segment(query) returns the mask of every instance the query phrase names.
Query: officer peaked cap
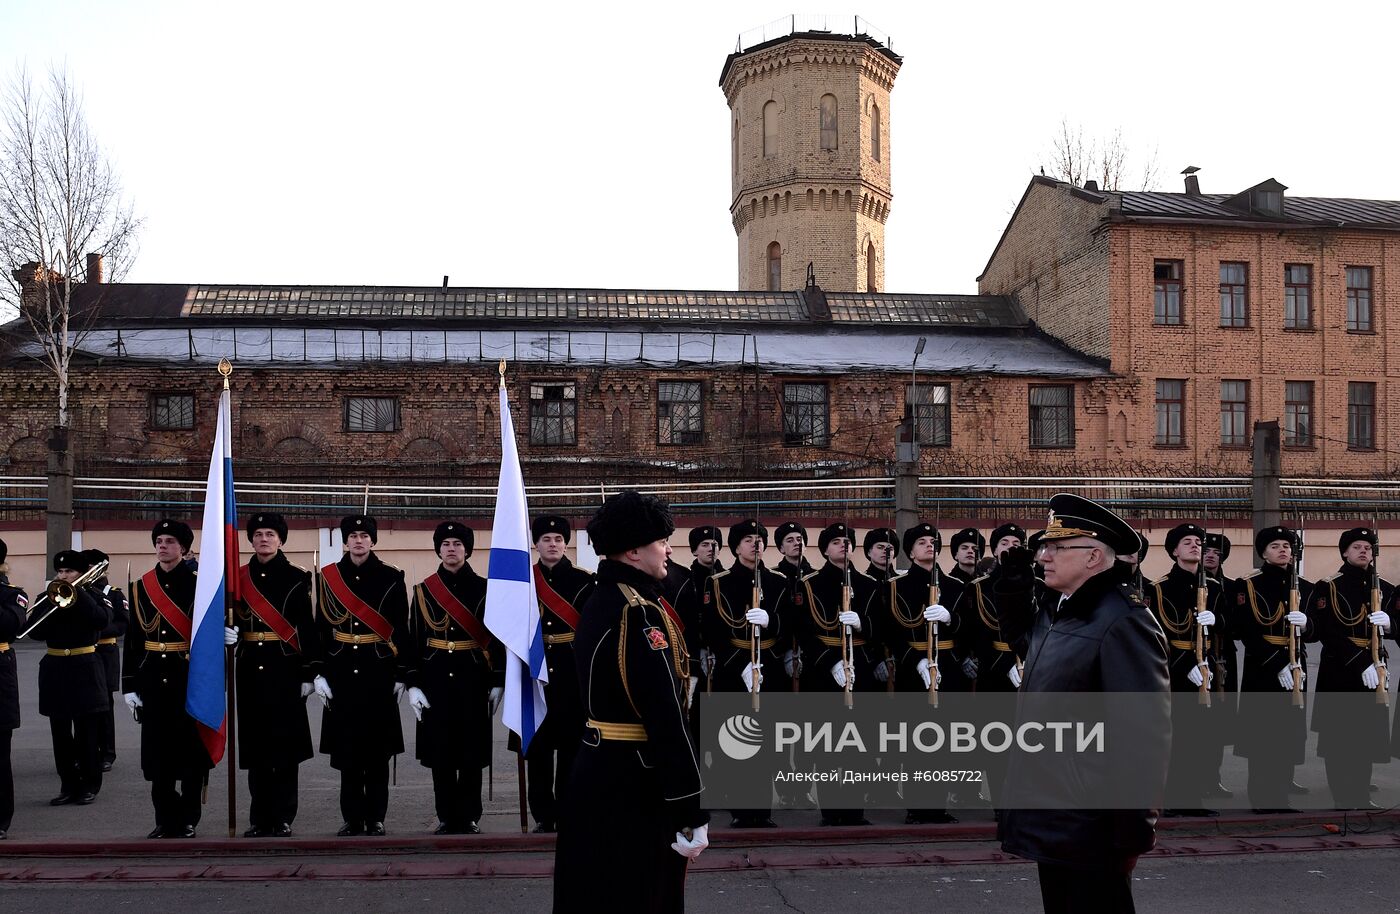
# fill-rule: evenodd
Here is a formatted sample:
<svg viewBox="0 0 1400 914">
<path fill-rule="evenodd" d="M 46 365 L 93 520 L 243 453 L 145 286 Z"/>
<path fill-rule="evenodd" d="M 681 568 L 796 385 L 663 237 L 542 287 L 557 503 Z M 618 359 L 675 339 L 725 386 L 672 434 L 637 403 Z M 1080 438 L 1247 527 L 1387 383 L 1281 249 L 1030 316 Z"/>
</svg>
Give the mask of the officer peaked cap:
<svg viewBox="0 0 1400 914">
<path fill-rule="evenodd" d="M 1098 540 L 1120 555 L 1138 554 L 1146 542 L 1127 522 L 1109 508 L 1073 493 L 1061 493 L 1052 497 L 1049 504 L 1050 510 L 1042 542 L 1082 537 Z"/>
</svg>

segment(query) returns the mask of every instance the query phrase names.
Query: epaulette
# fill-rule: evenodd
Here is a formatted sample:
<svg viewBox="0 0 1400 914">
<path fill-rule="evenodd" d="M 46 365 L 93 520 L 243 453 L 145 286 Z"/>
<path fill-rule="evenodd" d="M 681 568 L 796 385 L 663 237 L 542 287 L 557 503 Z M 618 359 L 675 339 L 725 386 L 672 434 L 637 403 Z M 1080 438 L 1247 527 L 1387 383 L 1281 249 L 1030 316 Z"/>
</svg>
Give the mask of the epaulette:
<svg viewBox="0 0 1400 914">
<path fill-rule="evenodd" d="M 724 577 L 730 573 L 730 569 L 725 569 L 714 573 L 710 576 L 711 580 L 715 580 Z"/>
<path fill-rule="evenodd" d="M 967 585 L 970 586 L 974 584 L 978 584 L 991 578 L 991 572 L 981 575 L 972 579 L 967 582 Z"/>
<path fill-rule="evenodd" d="M 1167 582 L 1170 575 L 1169 573 L 1160 577 L 1149 582 L 1154 585 L 1158 585 Z"/>
<path fill-rule="evenodd" d="M 1260 574 L 1262 569 L 1254 569 L 1254 570 L 1237 578 L 1236 580 L 1245 580 L 1256 577 Z"/>
<path fill-rule="evenodd" d="M 812 579 L 816 577 L 820 572 L 815 571 L 800 578 L 800 581 L 805 582 Z"/>
<path fill-rule="evenodd" d="M 1333 581 L 1341 577 L 1342 574 L 1339 570 L 1338 572 L 1318 580 L 1316 583 L 1325 583 Z"/>
</svg>

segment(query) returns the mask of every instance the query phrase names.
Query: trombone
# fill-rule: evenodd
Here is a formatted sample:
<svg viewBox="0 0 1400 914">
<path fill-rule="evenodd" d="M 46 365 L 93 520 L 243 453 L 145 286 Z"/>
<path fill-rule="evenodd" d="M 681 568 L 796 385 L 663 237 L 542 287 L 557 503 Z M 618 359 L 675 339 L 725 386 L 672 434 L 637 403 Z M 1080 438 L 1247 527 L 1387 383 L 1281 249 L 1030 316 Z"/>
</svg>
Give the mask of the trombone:
<svg viewBox="0 0 1400 914">
<path fill-rule="evenodd" d="M 93 583 L 104 575 L 109 565 L 109 560 L 103 560 L 90 568 L 72 582 L 56 579 L 48 583 L 44 594 L 37 599 L 31 608 L 28 619 L 34 619 L 17 637 L 21 639 L 28 636 L 32 631 L 48 619 L 55 612 L 71 605 L 77 600 L 77 589 Z M 43 609 L 42 615 L 35 617 Z"/>
</svg>

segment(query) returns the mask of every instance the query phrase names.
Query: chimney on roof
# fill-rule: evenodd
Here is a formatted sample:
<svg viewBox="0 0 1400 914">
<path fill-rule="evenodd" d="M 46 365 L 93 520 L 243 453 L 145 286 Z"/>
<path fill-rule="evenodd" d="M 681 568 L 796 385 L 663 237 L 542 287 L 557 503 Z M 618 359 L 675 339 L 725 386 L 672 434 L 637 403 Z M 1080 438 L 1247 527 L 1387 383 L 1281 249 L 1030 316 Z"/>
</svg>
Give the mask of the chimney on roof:
<svg viewBox="0 0 1400 914">
<path fill-rule="evenodd" d="M 1201 196 L 1201 192 L 1198 178 L 1196 174 L 1200 169 L 1195 166 L 1189 166 L 1181 172 L 1185 177 L 1185 192 L 1187 196 Z"/>
<path fill-rule="evenodd" d="M 1087 191 L 1095 192 L 1099 192 L 1100 189 L 1096 180 L 1090 179 L 1085 181 L 1083 189 Z"/>
<path fill-rule="evenodd" d="M 101 253 L 91 252 L 86 255 L 86 271 L 85 282 L 92 284 L 100 284 L 104 282 L 104 269 L 103 258 Z"/>
</svg>

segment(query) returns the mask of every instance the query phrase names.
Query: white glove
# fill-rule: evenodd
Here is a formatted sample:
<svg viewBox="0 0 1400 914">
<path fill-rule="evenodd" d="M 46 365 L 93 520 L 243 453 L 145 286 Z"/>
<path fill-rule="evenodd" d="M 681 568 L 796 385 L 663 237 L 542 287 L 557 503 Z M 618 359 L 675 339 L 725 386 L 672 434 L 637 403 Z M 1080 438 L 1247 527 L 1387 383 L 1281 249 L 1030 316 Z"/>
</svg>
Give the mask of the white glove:
<svg viewBox="0 0 1400 914">
<path fill-rule="evenodd" d="M 1381 611 L 1371 613 L 1367 620 L 1372 624 L 1383 629 L 1390 629 L 1390 618 L 1387 612 Z"/>
<path fill-rule="evenodd" d="M 882 661 L 874 667 L 873 674 L 877 681 L 884 683 L 888 682 L 889 674 L 887 662 Z"/>
<path fill-rule="evenodd" d="M 313 683 L 315 692 L 321 700 L 323 707 L 327 707 L 333 698 L 332 691 L 327 680 L 322 676 L 318 675 L 314 679 Z"/>
<path fill-rule="evenodd" d="M 1020 668 L 1014 665 L 1007 670 L 1007 675 L 1014 687 L 1018 689 L 1022 683 L 1022 676 Z"/>
<path fill-rule="evenodd" d="M 143 707 L 143 701 L 136 692 L 130 693 L 124 693 L 123 697 L 125 702 L 132 712 L 134 718 L 138 708 Z"/>
<path fill-rule="evenodd" d="M 951 622 L 951 614 L 945 607 L 940 604 L 935 604 L 924 608 L 923 617 L 926 622 L 945 623 Z"/>
<path fill-rule="evenodd" d="M 504 687 L 493 687 L 488 694 L 488 714 L 494 717 L 503 699 Z"/>
<path fill-rule="evenodd" d="M 925 657 L 918 662 L 917 670 L 924 683 L 925 690 L 931 687 L 930 669 L 933 669 L 937 681 L 941 686 L 941 672 L 932 666 L 929 660 Z"/>
<path fill-rule="evenodd" d="M 689 860 L 695 860 L 709 845 L 707 834 L 708 825 L 701 825 L 693 830 L 692 838 L 686 839 L 682 833 L 676 832 L 676 841 L 671 844 L 671 848 L 679 854 Z"/>
<path fill-rule="evenodd" d="M 700 663 L 702 672 L 707 676 L 712 675 L 715 666 L 716 660 L 714 653 L 707 648 L 703 648 L 700 653 Z"/>
<path fill-rule="evenodd" d="M 695 694 L 698 683 L 698 677 L 690 676 L 688 678 L 687 689 L 687 703 L 693 707 Z"/>
<path fill-rule="evenodd" d="M 1375 690 L 1378 686 L 1380 681 L 1379 674 L 1376 666 L 1372 664 L 1365 669 L 1362 674 L 1362 680 L 1365 688 Z"/>
<path fill-rule="evenodd" d="M 239 627 L 224 627 L 224 642 L 225 646 L 231 646 L 237 643 L 239 632 Z"/>
<path fill-rule="evenodd" d="M 393 689 L 393 693 L 396 701 L 401 701 L 406 691 L 406 685 L 402 682 L 395 682 Z"/>
<path fill-rule="evenodd" d="M 769 614 L 764 610 L 760 608 L 754 608 L 747 611 L 745 615 L 746 621 L 750 624 L 755 624 L 767 628 L 769 621 Z"/>
<path fill-rule="evenodd" d="M 417 686 L 407 689 L 408 702 L 411 708 L 417 721 L 421 721 L 422 717 L 422 711 L 431 707 L 424 693 Z"/>
<path fill-rule="evenodd" d="M 1197 624 L 1206 627 L 1214 626 L 1216 623 L 1216 618 L 1213 612 L 1206 610 L 1197 613 L 1196 618 Z"/>
<path fill-rule="evenodd" d="M 1201 667 L 1198 665 L 1193 666 L 1188 674 L 1188 680 L 1194 685 L 1198 687 L 1202 684 L 1202 680 Z M 1214 673 L 1209 671 L 1209 682 L 1213 683 Z M 1291 688 L 1291 682 L 1289 687 Z"/>
<path fill-rule="evenodd" d="M 312 683 L 308 682 L 302 682 L 300 688 L 300 696 L 303 701 L 311 695 L 314 690 Z"/>
<path fill-rule="evenodd" d="M 753 664 L 749 663 L 744 669 L 741 674 L 746 690 L 753 691 L 753 679 L 755 668 Z M 760 687 L 763 680 L 761 670 L 758 671 L 758 680 Z"/>
<path fill-rule="evenodd" d="M 844 689 L 847 683 L 846 673 L 845 669 L 844 662 L 839 661 L 832 667 L 831 672 L 838 685 Z M 854 684 L 852 677 L 852 687 Z"/>
<path fill-rule="evenodd" d="M 1291 690 L 1293 687 L 1292 670 L 1300 667 L 1296 664 L 1292 665 L 1285 665 L 1280 671 L 1278 677 L 1281 686 L 1285 689 Z"/>
<path fill-rule="evenodd" d="M 795 677 L 796 673 L 797 653 L 795 649 L 790 649 L 785 654 L 783 659 L 784 669 L 786 673 L 789 677 Z"/>
<path fill-rule="evenodd" d="M 841 624 L 850 626 L 854 632 L 861 630 L 861 623 L 859 615 L 854 611 L 848 610 L 839 614 L 838 619 Z"/>
<path fill-rule="evenodd" d="M 1294 611 L 1287 614 L 1287 621 L 1298 628 L 1304 628 L 1309 623 L 1306 615 L 1300 611 Z"/>
</svg>

